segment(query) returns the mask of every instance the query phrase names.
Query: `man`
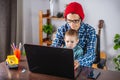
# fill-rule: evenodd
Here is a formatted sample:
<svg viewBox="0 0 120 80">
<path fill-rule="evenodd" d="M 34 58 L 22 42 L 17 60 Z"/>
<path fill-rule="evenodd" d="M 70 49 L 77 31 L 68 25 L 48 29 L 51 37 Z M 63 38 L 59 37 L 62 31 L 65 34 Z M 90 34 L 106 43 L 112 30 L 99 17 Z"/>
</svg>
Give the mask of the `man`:
<svg viewBox="0 0 120 80">
<path fill-rule="evenodd" d="M 60 46 L 65 45 L 64 38 L 65 32 L 69 30 L 69 29 L 73 29 L 78 31 L 79 37 L 79 43 L 76 45 L 78 45 L 83 49 L 84 53 L 83 52 L 84 56 L 81 57 L 80 56 L 78 60 L 75 60 L 74 67 L 75 65 L 75 70 L 79 65 L 84 66 L 86 66 L 91 67 L 93 62 L 95 58 L 95 49 L 96 37 L 96 33 L 94 28 L 87 24 L 83 23 L 84 16 L 84 12 L 82 7 L 81 4 L 80 4 L 77 2 L 72 2 L 68 4 L 65 10 L 64 15 L 66 22 L 66 24 L 58 28 L 56 35 L 56 37 L 51 46 L 56 47 L 62 47 Z"/>
</svg>

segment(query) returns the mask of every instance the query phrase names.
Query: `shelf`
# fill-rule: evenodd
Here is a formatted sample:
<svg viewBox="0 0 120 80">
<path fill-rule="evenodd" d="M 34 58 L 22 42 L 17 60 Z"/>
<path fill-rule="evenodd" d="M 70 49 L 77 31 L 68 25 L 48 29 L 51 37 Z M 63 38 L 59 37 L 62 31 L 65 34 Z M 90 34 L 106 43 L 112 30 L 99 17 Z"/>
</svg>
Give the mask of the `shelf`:
<svg viewBox="0 0 120 80">
<path fill-rule="evenodd" d="M 55 17 L 51 17 L 51 19 L 60 20 L 65 20 L 65 18 L 61 18 Z"/>
<path fill-rule="evenodd" d="M 43 39 L 43 44 L 47 44 L 45 45 L 50 46 L 52 44 L 52 40 L 49 40 Z"/>
<path fill-rule="evenodd" d="M 39 44 L 42 45 L 43 45 L 43 42 L 47 43 L 47 45 L 49 45 L 53 42 L 49 41 L 45 42 L 47 41 L 43 41 L 43 27 L 42 29 L 43 25 L 43 18 L 47 19 L 47 22 L 45 23 L 50 24 L 51 23 L 51 19 L 58 20 L 66 20 L 63 18 L 59 18 L 55 16 L 50 16 L 50 11 L 48 9 L 46 14 L 43 14 L 43 11 L 39 11 Z"/>
<path fill-rule="evenodd" d="M 65 20 L 65 18 L 59 18 L 55 16 L 48 17 L 46 16 L 42 18 L 50 19 L 61 20 Z"/>
</svg>

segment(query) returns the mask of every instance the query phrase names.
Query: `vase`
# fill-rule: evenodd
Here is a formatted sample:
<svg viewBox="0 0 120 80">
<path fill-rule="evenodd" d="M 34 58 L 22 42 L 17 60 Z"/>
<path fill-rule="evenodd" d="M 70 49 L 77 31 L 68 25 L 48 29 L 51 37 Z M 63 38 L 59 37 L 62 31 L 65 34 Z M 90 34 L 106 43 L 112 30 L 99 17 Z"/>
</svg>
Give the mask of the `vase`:
<svg viewBox="0 0 120 80">
<path fill-rule="evenodd" d="M 54 0 L 49 0 L 50 4 L 50 15 L 53 16 L 54 16 Z"/>
</svg>

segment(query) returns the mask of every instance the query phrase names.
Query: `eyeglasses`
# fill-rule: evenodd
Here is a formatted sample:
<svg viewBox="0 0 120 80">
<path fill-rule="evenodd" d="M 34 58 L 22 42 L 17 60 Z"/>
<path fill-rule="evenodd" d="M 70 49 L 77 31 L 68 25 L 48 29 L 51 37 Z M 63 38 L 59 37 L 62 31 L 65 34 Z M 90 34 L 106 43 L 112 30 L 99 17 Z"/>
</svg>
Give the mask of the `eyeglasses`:
<svg viewBox="0 0 120 80">
<path fill-rule="evenodd" d="M 70 20 L 71 19 L 66 19 L 67 24 L 68 23 L 72 23 L 72 21 L 75 25 L 76 24 L 80 22 L 80 19 Z"/>
</svg>

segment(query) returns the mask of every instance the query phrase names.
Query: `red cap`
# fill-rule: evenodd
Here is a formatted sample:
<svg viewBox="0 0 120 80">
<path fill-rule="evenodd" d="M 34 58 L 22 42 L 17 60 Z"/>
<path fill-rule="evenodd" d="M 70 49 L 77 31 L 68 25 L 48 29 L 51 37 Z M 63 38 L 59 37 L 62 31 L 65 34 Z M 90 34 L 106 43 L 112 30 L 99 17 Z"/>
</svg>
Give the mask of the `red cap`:
<svg viewBox="0 0 120 80">
<path fill-rule="evenodd" d="M 64 12 L 64 16 L 66 19 L 66 16 L 70 13 L 74 13 L 79 15 L 82 21 L 84 18 L 84 12 L 81 4 L 80 4 L 76 2 L 72 2 L 68 4 Z"/>
</svg>

